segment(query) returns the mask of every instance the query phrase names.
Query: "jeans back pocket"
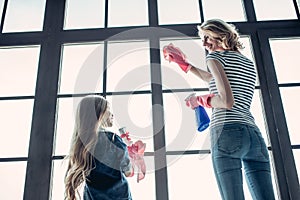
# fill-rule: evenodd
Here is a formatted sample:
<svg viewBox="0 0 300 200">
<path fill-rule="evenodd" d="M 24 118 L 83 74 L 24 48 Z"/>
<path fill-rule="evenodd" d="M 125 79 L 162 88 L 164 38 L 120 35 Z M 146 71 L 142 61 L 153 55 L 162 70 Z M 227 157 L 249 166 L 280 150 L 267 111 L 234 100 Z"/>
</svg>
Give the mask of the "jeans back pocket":
<svg viewBox="0 0 300 200">
<path fill-rule="evenodd" d="M 225 126 L 221 131 L 218 139 L 217 140 L 218 150 L 228 154 L 232 154 L 240 150 L 242 147 L 243 128 L 241 127 L 231 126 L 233 127 L 227 127 Z"/>
</svg>

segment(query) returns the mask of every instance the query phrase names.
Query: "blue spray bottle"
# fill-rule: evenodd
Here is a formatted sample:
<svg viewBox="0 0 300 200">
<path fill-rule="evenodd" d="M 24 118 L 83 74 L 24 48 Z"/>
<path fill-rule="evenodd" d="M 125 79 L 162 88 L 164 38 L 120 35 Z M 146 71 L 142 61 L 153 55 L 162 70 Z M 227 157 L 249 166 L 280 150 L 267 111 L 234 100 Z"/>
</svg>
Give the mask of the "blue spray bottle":
<svg viewBox="0 0 300 200">
<path fill-rule="evenodd" d="M 210 120 L 209 116 L 208 116 L 206 111 L 205 108 L 199 105 L 199 106 L 194 109 L 195 113 L 197 129 L 200 133 L 201 132 L 205 130 L 209 127 Z M 191 97 L 196 95 L 196 93 L 193 93 L 189 95 L 185 100 L 186 101 Z"/>
</svg>

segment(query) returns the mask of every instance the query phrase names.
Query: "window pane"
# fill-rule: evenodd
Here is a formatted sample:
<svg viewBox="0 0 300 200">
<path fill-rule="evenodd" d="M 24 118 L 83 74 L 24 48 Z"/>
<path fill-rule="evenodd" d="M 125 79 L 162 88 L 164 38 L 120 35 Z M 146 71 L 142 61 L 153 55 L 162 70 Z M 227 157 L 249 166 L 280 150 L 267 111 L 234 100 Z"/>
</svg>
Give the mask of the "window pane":
<svg viewBox="0 0 300 200">
<path fill-rule="evenodd" d="M 146 41 L 128 41 L 124 42 L 112 42 L 108 43 L 108 48 L 107 81 L 107 90 L 110 92 L 129 91 L 150 90 L 151 86 L 150 75 L 150 52 L 149 43 Z"/>
<path fill-rule="evenodd" d="M 0 163 L 0 178 L 1 176 L 0 186 L 1 190 L 0 195 L 0 199 L 23 199 L 23 193 L 24 189 L 25 181 L 26 168 L 27 162 L 8 162 L 4 163 Z"/>
<path fill-rule="evenodd" d="M 241 0 L 229 0 L 225 1 L 215 0 L 204 0 L 202 1 L 203 5 L 204 15 L 205 20 L 217 18 L 227 21 L 233 22 L 236 21 L 246 21 L 246 18 L 244 14 L 244 10 L 243 5 Z"/>
<path fill-rule="evenodd" d="M 5 48 L 0 48 L 1 71 L 0 76 L 0 96 L 14 96 L 19 95 L 17 96 L 28 95 L 34 95 L 36 82 L 37 73 L 39 57 L 40 47 L 9 47 Z"/>
<path fill-rule="evenodd" d="M 300 172 L 299 174 L 300 170 L 300 149 L 297 149 L 293 150 L 293 153 L 295 162 L 296 168 L 298 175 L 298 179 L 300 179 Z"/>
<path fill-rule="evenodd" d="M 257 0 L 253 0 L 253 2 L 255 9 L 257 20 L 272 20 L 291 19 L 297 19 L 297 17 L 294 5 L 292 0 L 275 0 L 277 1 L 271 0 L 263 0 L 265 1 Z"/>
<path fill-rule="evenodd" d="M 2 17 L 4 6 L 4 1 L 6 0 L 0 0 L 0 16 Z M 1 21 L 0 24 L 1 26 Z"/>
<path fill-rule="evenodd" d="M 95 28 L 102 28 L 106 25 L 104 25 L 105 9 L 105 0 L 90 0 L 86 1 L 78 0 L 66 0 L 65 22 L 64 29 L 74 29 Z"/>
<path fill-rule="evenodd" d="M 3 32 L 13 32 L 36 31 L 42 31 L 43 29 L 43 25 L 45 6 L 45 0 L 9 0 L 4 23 Z"/>
<path fill-rule="evenodd" d="M 289 83 L 300 82 L 300 75 L 299 77 L 300 69 L 298 64 L 298 60 L 300 48 L 300 38 L 294 39 L 296 38 L 292 39 L 271 39 L 270 41 L 270 45 L 274 62 L 277 78 L 279 83 Z"/>
<path fill-rule="evenodd" d="M 197 131 L 196 123 L 195 112 L 186 106 L 184 99 L 191 93 L 182 92 L 184 93 L 169 93 L 163 94 L 164 108 L 164 114 L 166 138 L 166 147 L 167 151 L 174 151 L 197 150 L 205 150 L 210 149 L 209 132 L 209 128 L 202 132 Z M 208 116 L 211 116 L 211 109 L 206 109 Z M 198 92 L 197 95 L 205 94 L 208 92 Z"/>
<path fill-rule="evenodd" d="M 196 0 L 184 0 L 186 1 L 178 0 L 158 0 L 158 9 L 159 23 L 160 25 L 167 24 L 179 24 L 196 23 L 200 23 L 201 21 L 200 17 L 199 2 Z"/>
<path fill-rule="evenodd" d="M 2 131 L 0 133 L 1 140 L 0 141 L 0 157 L 12 157 L 27 156 L 28 154 L 29 139 L 30 135 L 31 125 L 33 106 L 33 100 L 2 100 L 0 103 L 0 111 L 1 127 Z"/>
<path fill-rule="evenodd" d="M 137 179 L 136 174 L 132 177 L 127 178 L 132 195 L 133 199 L 142 200 L 154 200 L 156 199 L 155 186 L 155 178 L 154 161 L 154 157 L 152 156 L 145 156 L 144 158 L 146 166 L 146 173 L 145 178 L 138 183 L 137 184 Z"/>
<path fill-rule="evenodd" d="M 107 99 L 111 104 L 111 108 L 114 115 L 114 125 L 113 130 L 118 133 L 118 129 L 122 127 L 126 127 L 126 129 L 129 133 L 133 141 L 141 140 L 146 143 L 147 147 L 146 148 L 146 152 L 154 152 L 153 145 L 153 133 L 152 114 L 152 110 L 151 95 L 149 94 L 144 95 L 143 93 L 138 95 L 126 95 L 108 96 Z"/>
<path fill-rule="evenodd" d="M 61 72 L 60 93 L 89 93 L 102 92 L 103 82 L 103 44 L 75 44 L 71 45 L 63 45 L 63 54 Z"/>
<path fill-rule="evenodd" d="M 57 111 L 58 113 L 57 120 L 55 148 L 55 155 L 66 155 L 69 153 L 71 141 L 73 133 L 75 120 L 75 116 L 76 110 L 78 103 L 82 98 L 59 98 L 58 101 L 58 107 Z"/>
<path fill-rule="evenodd" d="M 203 155 L 184 155 L 179 157 L 177 156 L 167 156 L 168 164 L 168 175 L 169 191 L 170 199 L 174 200 L 178 200 L 187 199 L 187 197 L 197 197 L 201 200 L 201 197 L 206 197 L 203 199 L 221 199 L 216 181 L 214 175 L 210 154 Z"/>
<path fill-rule="evenodd" d="M 286 119 L 288 127 L 291 143 L 299 145 L 300 144 L 299 125 L 299 120 L 298 116 L 300 111 L 300 107 L 298 106 L 294 106 L 299 104 L 300 94 L 300 87 L 292 87 L 290 88 L 280 88 L 280 91 L 283 104 L 284 108 L 284 112 Z"/>
<path fill-rule="evenodd" d="M 54 160 L 53 163 L 53 167 L 52 186 L 52 195 L 51 200 L 60 200 L 64 199 L 64 194 L 65 190 L 64 179 L 68 164 L 68 160 L 67 159 L 65 160 Z M 78 190 L 80 190 L 80 194 L 82 198 L 83 187 L 82 187 Z"/>
<path fill-rule="evenodd" d="M 112 1 L 108 1 L 108 25 L 109 27 L 126 26 L 133 26 L 148 25 L 148 1 L 146 0 L 124 0 L 120 1 L 116 0 L 110 0 Z"/>
<path fill-rule="evenodd" d="M 219 199 L 221 198 L 218 192 L 218 189 L 213 174 L 213 170 L 211 164 L 210 155 L 208 155 L 204 158 L 200 159 L 199 155 L 186 155 L 179 158 L 175 156 L 169 156 L 167 157 L 169 165 L 168 168 L 168 175 L 169 191 L 170 199 L 174 200 L 179 199 L 186 199 L 187 193 L 189 197 L 205 197 L 205 199 Z M 171 159 L 174 162 L 170 163 Z M 188 182 L 188 186 L 186 185 Z"/>
<path fill-rule="evenodd" d="M 204 88 L 208 87 L 208 84 L 198 78 L 191 73 L 187 73 L 187 75 L 182 74 L 185 73 L 181 69 L 177 64 L 173 62 L 169 63 L 169 61 L 165 60 L 163 55 L 163 51 L 159 51 L 161 52 L 160 58 L 161 56 L 161 65 L 163 89 L 167 89 L 198 88 Z M 188 61 L 195 66 L 204 70 L 206 70 L 205 51 L 203 47 L 200 39 L 195 39 L 188 38 L 184 39 L 180 39 L 166 40 L 160 42 L 161 50 L 166 45 L 171 43 L 175 46 L 180 48 L 186 56 Z"/>
</svg>

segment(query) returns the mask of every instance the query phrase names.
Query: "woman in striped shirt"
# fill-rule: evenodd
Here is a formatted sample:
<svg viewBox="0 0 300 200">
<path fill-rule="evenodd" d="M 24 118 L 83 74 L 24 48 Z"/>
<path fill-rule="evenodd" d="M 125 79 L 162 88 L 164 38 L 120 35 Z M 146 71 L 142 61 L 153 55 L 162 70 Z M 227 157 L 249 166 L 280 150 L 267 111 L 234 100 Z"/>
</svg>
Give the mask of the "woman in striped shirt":
<svg viewBox="0 0 300 200">
<path fill-rule="evenodd" d="M 275 200 L 271 177 L 270 162 L 265 142 L 258 128 L 250 111 L 250 107 L 255 87 L 256 77 L 256 72 L 253 62 L 239 52 L 243 47 L 239 40 L 239 34 L 234 26 L 221 20 L 214 19 L 205 22 L 198 26 L 199 35 L 202 39 L 203 45 L 208 52 L 206 60 L 209 72 L 200 69 L 193 66 L 186 61 L 185 56 L 178 47 L 170 46 L 165 49 L 165 58 L 178 64 L 184 72 L 190 71 L 201 79 L 209 83 L 210 94 L 199 96 L 191 96 L 188 102 L 192 109 L 196 108 L 200 105 L 213 109 L 210 126 L 212 158 L 215 175 L 221 196 L 223 200 L 244 200 L 242 168 L 244 171 L 247 183 L 253 199 L 258 200 Z"/>
</svg>

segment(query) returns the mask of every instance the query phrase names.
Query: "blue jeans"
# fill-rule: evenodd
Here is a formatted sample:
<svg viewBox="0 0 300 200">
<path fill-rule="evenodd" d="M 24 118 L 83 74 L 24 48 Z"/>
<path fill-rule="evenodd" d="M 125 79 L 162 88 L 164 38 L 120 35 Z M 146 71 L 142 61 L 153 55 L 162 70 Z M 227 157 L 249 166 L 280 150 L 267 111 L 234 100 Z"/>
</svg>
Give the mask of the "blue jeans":
<svg viewBox="0 0 300 200">
<path fill-rule="evenodd" d="M 272 183 L 269 157 L 264 139 L 262 138 L 260 130 L 256 127 L 240 124 L 227 124 L 229 125 L 219 126 L 211 128 L 212 158 L 214 170 L 222 200 L 244 200 L 242 167 L 243 168 L 248 186 L 253 199 L 256 200 L 275 200 Z"/>
</svg>

